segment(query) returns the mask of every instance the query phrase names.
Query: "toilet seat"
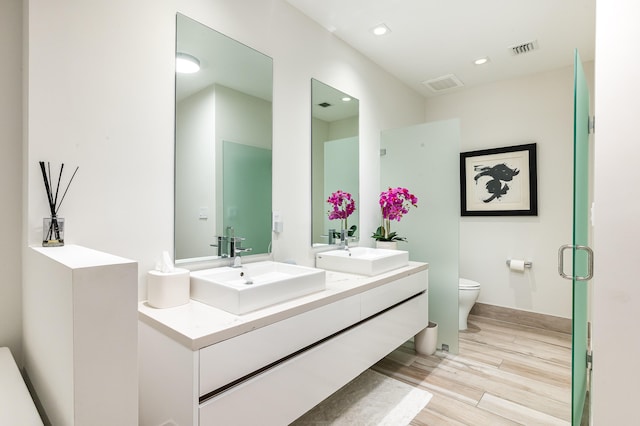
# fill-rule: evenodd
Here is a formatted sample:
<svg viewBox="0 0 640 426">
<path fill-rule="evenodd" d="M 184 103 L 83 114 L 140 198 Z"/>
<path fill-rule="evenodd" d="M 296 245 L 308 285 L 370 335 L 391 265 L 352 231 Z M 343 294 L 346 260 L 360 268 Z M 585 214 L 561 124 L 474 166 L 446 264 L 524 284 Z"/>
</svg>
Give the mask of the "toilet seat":
<svg viewBox="0 0 640 426">
<path fill-rule="evenodd" d="M 459 278 L 459 289 L 462 290 L 472 290 L 479 289 L 480 287 L 480 283 L 467 279 L 463 278 Z"/>
</svg>

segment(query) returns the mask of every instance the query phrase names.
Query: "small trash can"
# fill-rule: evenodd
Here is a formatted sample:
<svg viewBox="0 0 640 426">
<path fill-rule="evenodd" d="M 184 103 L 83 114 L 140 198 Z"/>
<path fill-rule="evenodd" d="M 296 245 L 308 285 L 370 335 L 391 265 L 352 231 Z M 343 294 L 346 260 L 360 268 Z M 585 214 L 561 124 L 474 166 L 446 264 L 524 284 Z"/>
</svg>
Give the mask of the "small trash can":
<svg viewBox="0 0 640 426">
<path fill-rule="evenodd" d="M 420 354 L 427 355 L 431 355 L 435 353 L 436 349 L 437 339 L 438 339 L 437 332 L 438 327 L 437 323 L 429 322 L 428 326 L 417 334 L 414 337 L 415 350 Z"/>
</svg>

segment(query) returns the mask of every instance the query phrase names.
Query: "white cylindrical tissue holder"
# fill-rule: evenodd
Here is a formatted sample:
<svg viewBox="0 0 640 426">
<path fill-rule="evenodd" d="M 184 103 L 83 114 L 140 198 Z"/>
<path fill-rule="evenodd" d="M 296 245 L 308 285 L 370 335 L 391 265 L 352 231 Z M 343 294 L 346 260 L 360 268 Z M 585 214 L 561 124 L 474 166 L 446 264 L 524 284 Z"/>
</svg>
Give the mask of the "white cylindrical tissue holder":
<svg viewBox="0 0 640 426">
<path fill-rule="evenodd" d="M 163 272 L 155 270 L 149 271 L 147 275 L 147 301 L 150 306 L 157 308 L 166 308 L 178 306 L 188 303 L 190 298 L 190 279 L 189 270 L 179 268 L 175 268 L 170 272 Z"/>
</svg>

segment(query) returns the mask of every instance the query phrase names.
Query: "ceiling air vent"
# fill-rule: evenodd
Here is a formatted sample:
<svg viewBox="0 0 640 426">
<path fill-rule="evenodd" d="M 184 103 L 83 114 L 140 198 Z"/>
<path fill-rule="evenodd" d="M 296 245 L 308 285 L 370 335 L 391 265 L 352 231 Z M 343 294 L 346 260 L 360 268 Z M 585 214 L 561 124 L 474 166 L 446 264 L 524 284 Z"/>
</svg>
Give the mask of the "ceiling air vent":
<svg viewBox="0 0 640 426">
<path fill-rule="evenodd" d="M 525 43 L 510 47 L 509 49 L 512 55 L 516 56 L 517 55 L 525 54 L 538 49 L 539 48 L 537 39 L 533 41 L 527 42 Z"/>
<path fill-rule="evenodd" d="M 464 84 L 453 74 L 449 74 L 440 77 L 421 82 L 435 93 L 436 93 L 464 86 Z"/>
</svg>

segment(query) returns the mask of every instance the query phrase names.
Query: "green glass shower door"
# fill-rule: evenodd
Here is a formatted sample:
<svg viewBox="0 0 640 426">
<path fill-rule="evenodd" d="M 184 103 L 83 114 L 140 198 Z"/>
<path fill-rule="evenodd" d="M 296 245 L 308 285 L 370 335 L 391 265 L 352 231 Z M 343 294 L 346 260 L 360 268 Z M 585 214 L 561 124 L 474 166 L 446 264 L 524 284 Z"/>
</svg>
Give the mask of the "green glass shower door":
<svg viewBox="0 0 640 426">
<path fill-rule="evenodd" d="M 573 256 L 573 272 L 571 277 L 573 286 L 572 347 L 572 425 L 577 426 L 581 424 L 583 413 L 589 413 L 587 393 L 589 384 L 588 375 L 589 354 L 588 339 L 589 303 L 589 283 L 592 273 L 592 251 L 588 248 L 590 231 L 589 218 L 589 113 L 590 97 L 580 57 L 576 49 L 574 61 L 574 181 L 573 208 L 573 243 L 571 247 Z"/>
</svg>

